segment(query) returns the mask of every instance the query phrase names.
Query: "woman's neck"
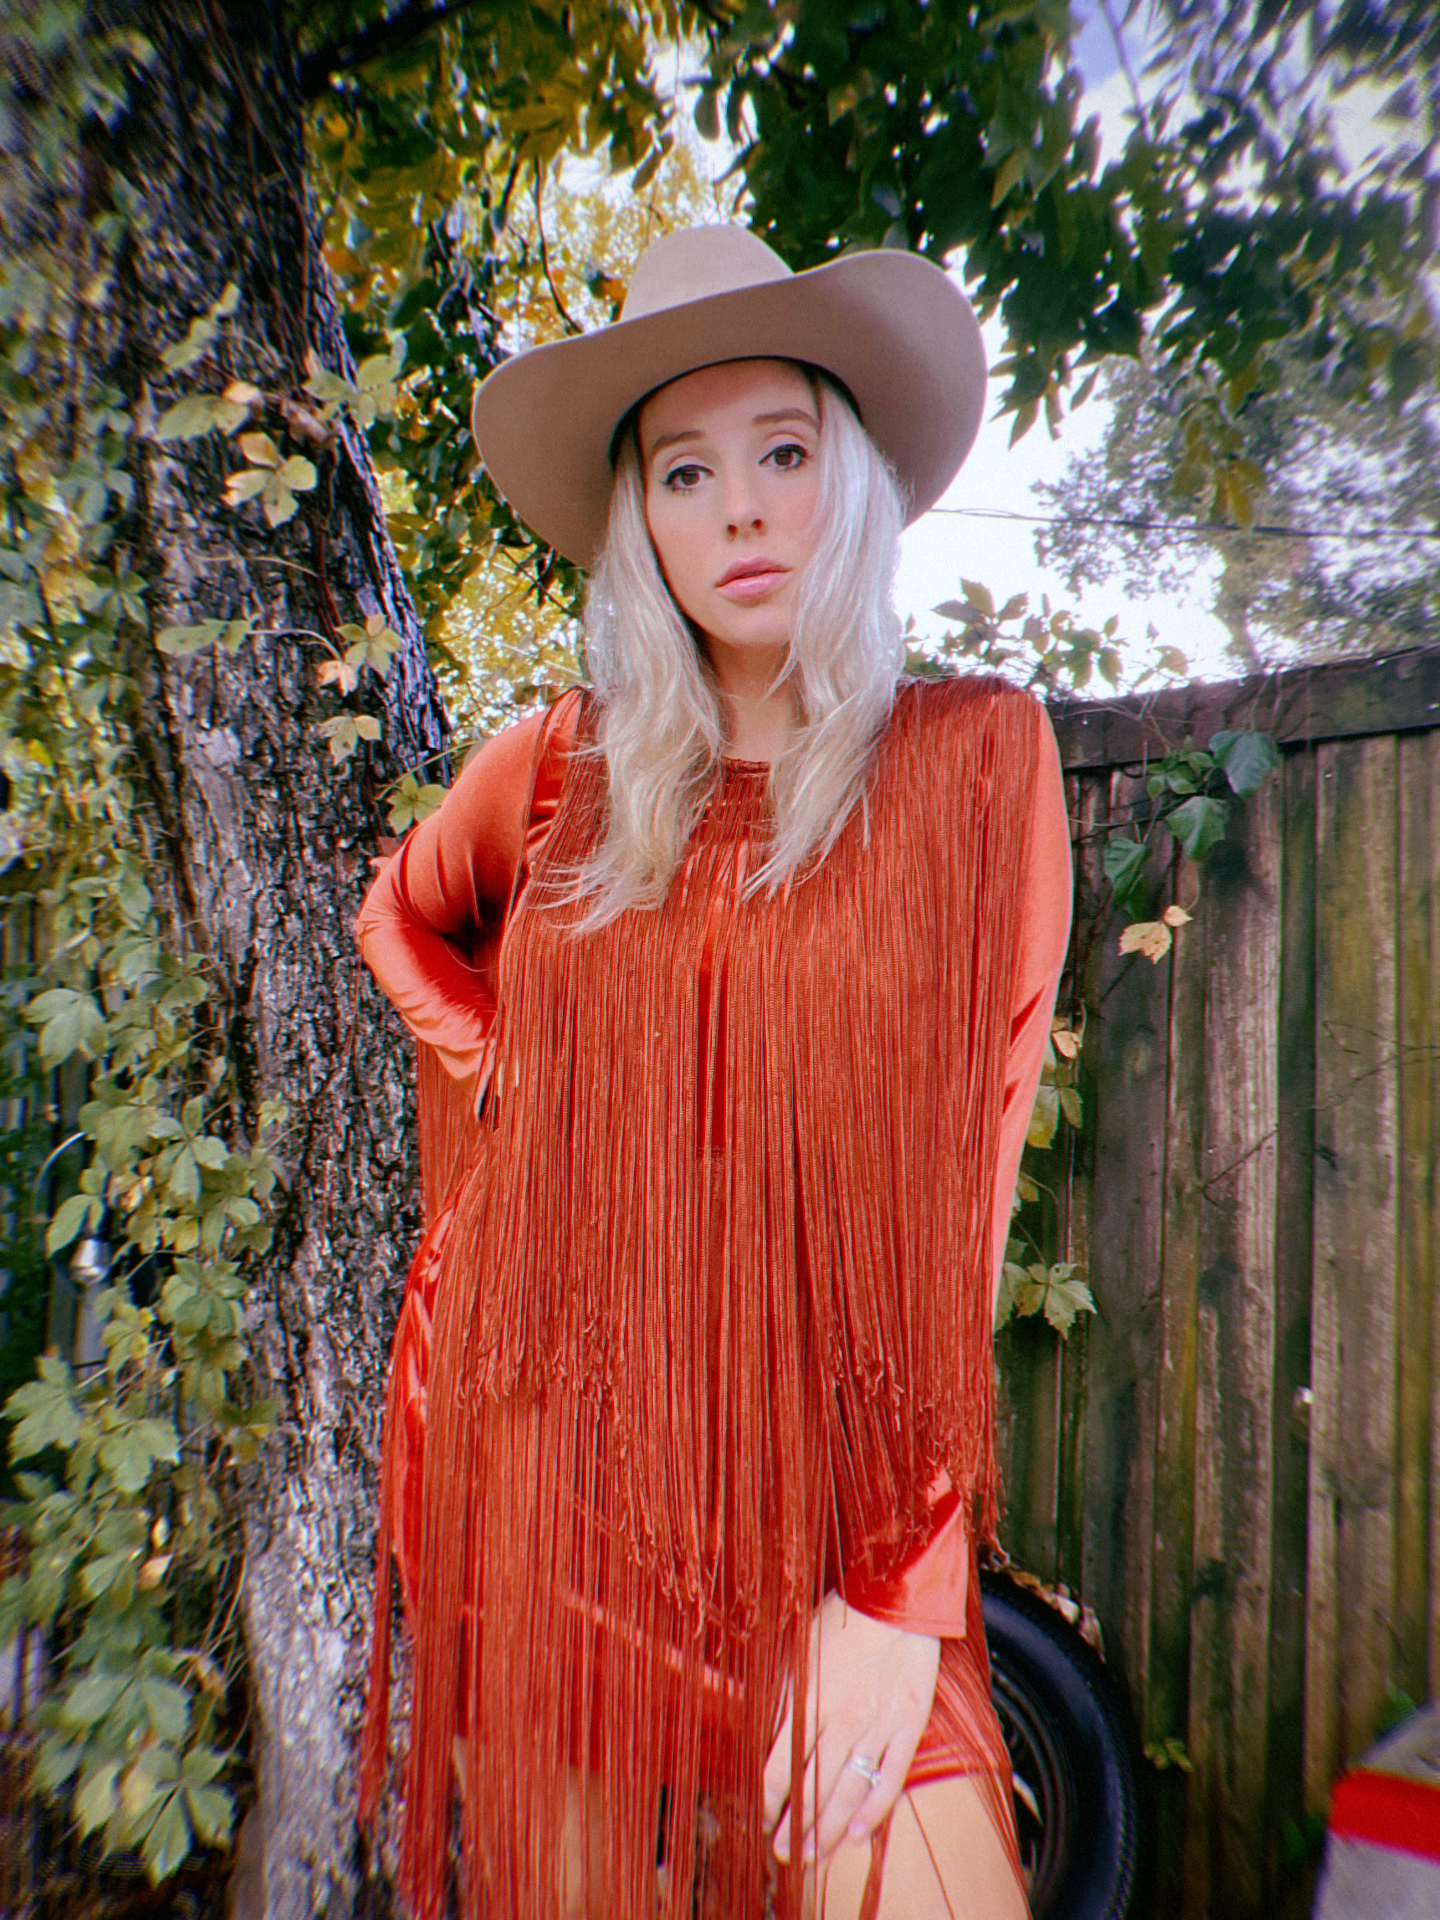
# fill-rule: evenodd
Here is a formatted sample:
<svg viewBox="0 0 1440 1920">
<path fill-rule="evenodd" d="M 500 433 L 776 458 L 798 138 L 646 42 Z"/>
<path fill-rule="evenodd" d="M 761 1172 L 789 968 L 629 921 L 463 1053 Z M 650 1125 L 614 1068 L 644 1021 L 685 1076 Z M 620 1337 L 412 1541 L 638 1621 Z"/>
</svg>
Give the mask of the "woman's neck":
<svg viewBox="0 0 1440 1920">
<path fill-rule="evenodd" d="M 724 751 L 729 758 L 759 762 L 774 762 L 783 751 L 799 720 L 798 706 L 790 679 L 779 680 L 785 666 L 785 650 L 736 649 L 707 638 L 706 649 L 719 695 L 725 726 Z"/>
</svg>

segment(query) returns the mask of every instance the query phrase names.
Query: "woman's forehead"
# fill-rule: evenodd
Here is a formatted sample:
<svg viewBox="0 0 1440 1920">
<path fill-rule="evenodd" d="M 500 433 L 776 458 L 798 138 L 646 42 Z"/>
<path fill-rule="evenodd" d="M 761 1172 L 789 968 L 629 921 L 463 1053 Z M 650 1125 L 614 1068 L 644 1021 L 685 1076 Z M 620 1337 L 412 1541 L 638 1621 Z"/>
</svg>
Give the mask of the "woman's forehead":
<svg viewBox="0 0 1440 1920">
<path fill-rule="evenodd" d="M 708 420 L 721 413 L 751 408 L 756 412 L 797 409 L 815 418 L 816 410 L 811 383 L 802 369 L 793 362 L 781 359 L 760 358 L 725 362 L 695 370 L 663 385 L 645 399 L 638 414 L 642 445 L 648 447 L 657 435 L 703 428 Z"/>
</svg>

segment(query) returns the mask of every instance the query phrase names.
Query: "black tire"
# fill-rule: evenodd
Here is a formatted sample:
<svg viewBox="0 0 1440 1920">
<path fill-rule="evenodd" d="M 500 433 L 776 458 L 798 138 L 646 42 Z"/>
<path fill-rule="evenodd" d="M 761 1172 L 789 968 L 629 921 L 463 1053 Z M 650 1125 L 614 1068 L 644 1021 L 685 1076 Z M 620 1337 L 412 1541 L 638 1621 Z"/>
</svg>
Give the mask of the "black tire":
<svg viewBox="0 0 1440 1920">
<path fill-rule="evenodd" d="M 1016 1779 L 1015 1815 L 1034 1920 L 1138 1920 L 1149 1911 L 1154 1822 L 1148 1768 L 1139 1749 L 1127 1703 L 1093 1650 L 1055 1609 L 999 1572 L 982 1571 L 984 1619 L 991 1663 L 992 1693 Z"/>
</svg>

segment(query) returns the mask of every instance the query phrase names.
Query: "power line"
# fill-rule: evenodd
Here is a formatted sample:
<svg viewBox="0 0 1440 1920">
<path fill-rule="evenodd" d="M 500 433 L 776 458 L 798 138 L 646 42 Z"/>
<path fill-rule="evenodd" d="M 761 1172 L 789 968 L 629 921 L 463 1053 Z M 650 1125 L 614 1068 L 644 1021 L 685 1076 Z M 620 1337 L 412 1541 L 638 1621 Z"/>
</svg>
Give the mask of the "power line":
<svg viewBox="0 0 1440 1920">
<path fill-rule="evenodd" d="M 1098 526 L 1140 533 L 1164 532 L 1202 538 L 1220 534 L 1240 537 L 1255 536 L 1311 540 L 1440 540 L 1440 528 L 1417 528 L 1334 530 L 1316 530 L 1260 524 L 1246 528 L 1222 523 L 1197 523 L 1083 515 L 1065 516 L 1045 516 L 1000 509 L 934 507 L 931 513 L 1058 526 Z"/>
</svg>

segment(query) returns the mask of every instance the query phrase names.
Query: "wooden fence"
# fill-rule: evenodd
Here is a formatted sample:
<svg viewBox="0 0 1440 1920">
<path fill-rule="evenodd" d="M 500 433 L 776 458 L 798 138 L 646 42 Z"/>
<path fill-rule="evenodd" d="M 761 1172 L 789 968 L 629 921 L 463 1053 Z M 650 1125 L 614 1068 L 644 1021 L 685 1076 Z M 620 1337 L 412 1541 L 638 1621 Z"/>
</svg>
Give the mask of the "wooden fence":
<svg viewBox="0 0 1440 1920">
<path fill-rule="evenodd" d="M 1062 1347 L 1045 1325 L 1025 1321 L 1000 1336 L 1002 1440 L 1009 1490 L 1007 1543 L 1017 1560 L 1068 1585 L 1094 1607 L 1147 1741 L 1182 1740 L 1194 1771 L 1159 1775 L 1163 1843 L 1157 1914 L 1234 1920 L 1304 1913 L 1318 1823 L 1333 1776 L 1401 1702 L 1440 1693 L 1440 1256 L 1436 1164 L 1440 1151 L 1440 648 L 1106 705 L 1057 704 L 1054 711 L 1078 843 L 1075 982 L 1086 1009 L 1086 1128 L 1057 1159 L 1056 1231 L 1088 1271 L 1099 1310 Z M 1161 964 L 1117 953 L 1119 924 L 1099 867 L 1103 828 L 1143 796 L 1142 764 L 1181 739 L 1244 726 L 1273 734 L 1283 745 L 1282 772 L 1241 806 L 1201 877 L 1182 863 L 1172 882 L 1195 916 Z"/>
</svg>

